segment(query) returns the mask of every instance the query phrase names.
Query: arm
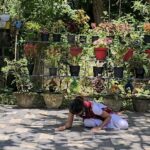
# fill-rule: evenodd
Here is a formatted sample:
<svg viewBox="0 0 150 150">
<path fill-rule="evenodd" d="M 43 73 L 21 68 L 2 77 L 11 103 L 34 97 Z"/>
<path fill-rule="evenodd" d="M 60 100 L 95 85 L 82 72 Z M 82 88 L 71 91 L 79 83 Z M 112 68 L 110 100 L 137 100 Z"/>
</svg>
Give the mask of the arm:
<svg viewBox="0 0 150 150">
<path fill-rule="evenodd" d="M 95 131 L 97 131 L 103 129 L 103 127 L 107 124 L 108 124 L 111 119 L 111 115 L 105 111 L 103 111 L 101 115 L 102 118 L 104 118 L 104 120 L 102 124 L 100 126 L 92 128 L 93 133 Z"/>
<path fill-rule="evenodd" d="M 73 114 L 69 112 L 67 120 L 65 124 L 65 125 L 59 127 L 54 130 L 58 131 L 63 131 L 64 130 L 72 127 L 74 116 Z"/>
</svg>

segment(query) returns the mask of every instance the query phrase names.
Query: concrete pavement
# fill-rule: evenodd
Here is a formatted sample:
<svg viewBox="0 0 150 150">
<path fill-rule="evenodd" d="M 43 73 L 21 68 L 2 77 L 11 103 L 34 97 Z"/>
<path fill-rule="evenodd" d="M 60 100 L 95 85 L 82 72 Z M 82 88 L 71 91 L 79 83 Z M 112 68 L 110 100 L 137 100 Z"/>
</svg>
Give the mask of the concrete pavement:
<svg viewBox="0 0 150 150">
<path fill-rule="evenodd" d="M 78 150 L 131 150 L 129 149 L 136 150 L 150 150 L 150 113 L 139 113 L 131 112 L 127 111 L 121 115 L 129 121 L 129 126 L 130 126 L 128 130 L 116 131 L 103 131 L 103 130 L 96 134 L 92 134 L 89 129 L 82 128 L 82 122 L 80 118 L 75 118 L 74 125 L 71 130 L 66 130 L 63 132 L 55 132 L 54 128 L 65 122 L 67 115 L 68 110 L 59 110 L 37 109 L 18 109 L 14 107 L 8 106 L 0 106 L 0 150 Z"/>
</svg>

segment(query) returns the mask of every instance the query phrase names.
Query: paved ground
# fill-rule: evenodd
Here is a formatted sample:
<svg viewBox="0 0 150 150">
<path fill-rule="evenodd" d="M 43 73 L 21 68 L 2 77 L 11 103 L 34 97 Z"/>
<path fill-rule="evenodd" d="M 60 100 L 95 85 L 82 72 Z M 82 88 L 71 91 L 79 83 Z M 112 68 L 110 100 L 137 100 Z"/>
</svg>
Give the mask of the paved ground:
<svg viewBox="0 0 150 150">
<path fill-rule="evenodd" d="M 98 134 L 93 134 L 87 129 L 82 128 L 82 124 L 81 119 L 75 118 L 74 126 L 71 130 L 67 130 L 63 132 L 55 132 L 54 129 L 56 127 L 60 124 L 65 121 L 67 112 L 67 110 L 52 110 L 30 109 L 22 109 L 12 108 L 8 106 L 4 107 L 0 106 L 0 150 L 131 150 L 129 149 L 138 150 L 150 150 L 150 113 L 146 113 L 142 114 L 131 112 L 126 112 L 122 114 L 124 118 L 128 119 L 130 127 L 129 130 L 119 131 L 102 131 Z"/>
</svg>

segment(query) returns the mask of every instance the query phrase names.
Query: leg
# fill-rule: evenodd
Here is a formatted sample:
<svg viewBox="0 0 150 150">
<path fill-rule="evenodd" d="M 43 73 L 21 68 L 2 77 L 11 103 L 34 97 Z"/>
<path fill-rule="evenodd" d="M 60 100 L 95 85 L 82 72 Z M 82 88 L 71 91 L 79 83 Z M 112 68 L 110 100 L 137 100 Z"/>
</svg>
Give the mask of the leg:
<svg viewBox="0 0 150 150">
<path fill-rule="evenodd" d="M 98 126 L 103 122 L 101 120 L 97 119 L 85 119 L 84 122 L 84 126 L 87 127 L 94 127 Z"/>
<path fill-rule="evenodd" d="M 112 117 L 112 121 L 115 127 L 115 128 L 122 129 L 128 129 L 128 123 L 124 118 L 123 120 L 120 116 L 113 114 Z"/>
</svg>

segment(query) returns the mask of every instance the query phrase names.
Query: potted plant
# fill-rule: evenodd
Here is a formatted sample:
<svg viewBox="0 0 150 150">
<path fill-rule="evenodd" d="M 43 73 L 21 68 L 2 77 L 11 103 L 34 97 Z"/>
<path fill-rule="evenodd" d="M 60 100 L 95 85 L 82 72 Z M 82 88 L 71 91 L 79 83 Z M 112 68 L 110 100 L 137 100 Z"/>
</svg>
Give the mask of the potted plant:
<svg viewBox="0 0 150 150">
<path fill-rule="evenodd" d="M 5 58 L 6 66 L 2 68 L 2 72 L 4 73 L 6 79 L 6 81 L 10 72 L 14 77 L 14 81 L 13 79 L 12 83 L 16 82 L 17 92 L 14 92 L 15 98 L 16 96 L 18 106 L 24 108 L 28 108 L 33 107 L 33 104 L 38 95 L 36 94 L 38 93 L 31 92 L 33 85 L 30 79 L 29 72 L 27 66 L 27 59 L 25 58 L 21 58 L 23 59 L 16 60 L 18 61 L 14 60 L 11 61 Z"/>
<path fill-rule="evenodd" d="M 126 53 L 128 49 L 127 47 L 128 47 L 127 45 L 122 43 L 119 41 L 119 37 L 118 36 L 114 38 L 113 42 L 110 46 L 110 53 L 111 57 L 114 67 L 114 77 L 117 78 L 123 78 L 124 64 L 123 57 L 125 53 Z"/>
<path fill-rule="evenodd" d="M 45 63 L 48 68 L 49 66 L 49 75 L 52 76 L 57 76 L 58 70 L 58 64 L 60 60 L 60 58 L 61 56 L 59 47 L 56 45 L 52 45 L 46 50 L 46 54 Z"/>
<path fill-rule="evenodd" d="M 109 44 L 113 43 L 112 42 L 112 39 L 105 37 L 107 38 L 100 38 L 97 40 L 93 42 L 94 48 L 94 53 L 97 60 L 105 60 L 106 57 L 108 53 Z"/>
<path fill-rule="evenodd" d="M 82 48 L 75 45 L 76 46 L 72 45 L 70 48 L 70 54 L 74 57 L 75 57 L 81 54 L 82 50 Z"/>
<path fill-rule="evenodd" d="M 64 96 L 60 91 L 59 85 L 58 84 L 58 80 L 57 80 L 53 78 L 51 79 L 46 81 L 44 87 L 44 92 L 42 94 L 44 100 L 47 108 L 59 108 L 61 105 L 64 98 Z"/>
<path fill-rule="evenodd" d="M 24 25 L 25 40 L 26 41 L 37 41 L 38 39 L 38 34 L 41 28 L 41 25 L 39 23 L 32 21 L 27 21 Z"/>
<path fill-rule="evenodd" d="M 150 89 L 150 84 L 149 82 L 145 84 L 146 83 L 142 83 L 141 81 L 135 81 L 134 86 L 134 90 L 132 96 L 131 95 L 133 105 L 133 109 L 138 112 L 145 112 L 149 109 L 148 108 L 150 97 L 150 92 L 149 87 Z"/>
<path fill-rule="evenodd" d="M 81 57 L 83 55 L 80 54 L 76 56 L 72 56 L 70 53 L 68 60 L 70 72 L 71 76 L 79 76 L 80 71 L 80 67 Z"/>
<path fill-rule="evenodd" d="M 75 34 L 68 34 L 67 37 L 68 43 L 71 44 L 75 44 L 76 36 Z"/>
<path fill-rule="evenodd" d="M 40 31 L 41 37 L 41 41 L 49 41 L 49 30 L 48 29 L 44 27 L 44 29 L 43 27 Z"/>
<path fill-rule="evenodd" d="M 147 59 L 147 54 L 143 53 L 145 52 L 134 51 L 133 57 L 129 62 L 129 66 L 130 70 L 133 70 L 136 78 L 144 78 L 144 75 L 148 73 L 148 68 L 149 70 L 150 64 L 148 57 Z"/>
<path fill-rule="evenodd" d="M 114 80 L 110 80 L 108 86 L 105 85 L 108 84 L 106 80 L 99 76 L 100 77 L 96 77 L 92 82 L 94 90 L 96 91 L 103 100 L 103 103 L 109 107 L 114 111 L 119 111 L 121 108 L 122 103 L 121 100 L 123 98 L 121 98 L 123 90 L 123 86 L 121 84 Z"/>
<path fill-rule="evenodd" d="M 58 20 L 54 22 L 53 21 L 52 28 L 51 29 L 53 33 L 52 38 L 53 36 L 53 42 L 60 42 L 61 40 L 61 32 L 63 32 L 67 29 L 65 29 L 65 25 L 63 21 L 62 20 Z"/>
</svg>

